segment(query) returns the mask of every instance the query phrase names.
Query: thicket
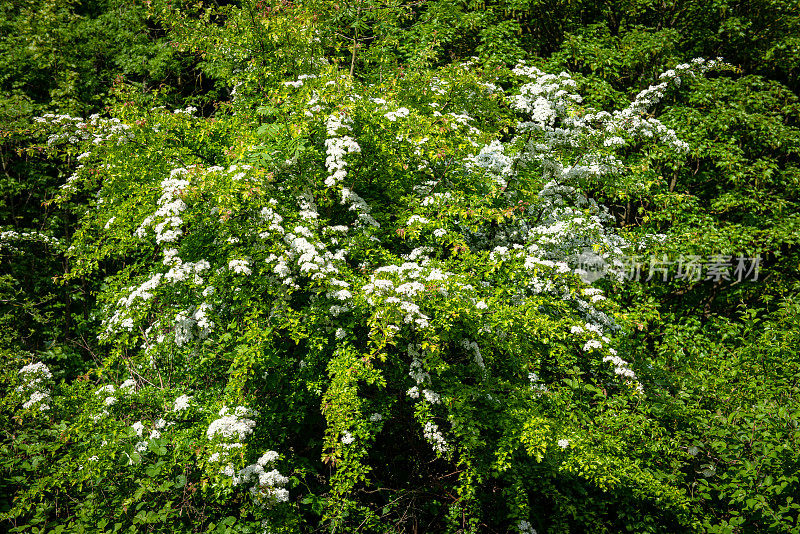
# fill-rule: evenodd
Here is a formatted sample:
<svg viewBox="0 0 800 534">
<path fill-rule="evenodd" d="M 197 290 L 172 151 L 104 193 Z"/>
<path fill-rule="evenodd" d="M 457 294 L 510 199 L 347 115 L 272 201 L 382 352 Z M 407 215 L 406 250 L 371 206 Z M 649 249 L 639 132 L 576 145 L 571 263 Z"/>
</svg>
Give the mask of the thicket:
<svg viewBox="0 0 800 534">
<path fill-rule="evenodd" d="M 798 240 L 800 15 L 791 2 L 505 1 L 243 1 L 233 2 L 14 1 L 0 2 L 0 256 L 1 394 L 0 518 L 9 532 L 139 531 L 302 532 L 797 532 L 800 490 Z M 589 254 L 610 268 L 596 281 L 575 261 Z M 758 275 L 737 276 L 737 259 L 759 259 Z M 674 276 L 687 262 L 707 269 L 698 276 Z M 639 258 L 642 277 L 628 277 L 631 258 Z"/>
</svg>

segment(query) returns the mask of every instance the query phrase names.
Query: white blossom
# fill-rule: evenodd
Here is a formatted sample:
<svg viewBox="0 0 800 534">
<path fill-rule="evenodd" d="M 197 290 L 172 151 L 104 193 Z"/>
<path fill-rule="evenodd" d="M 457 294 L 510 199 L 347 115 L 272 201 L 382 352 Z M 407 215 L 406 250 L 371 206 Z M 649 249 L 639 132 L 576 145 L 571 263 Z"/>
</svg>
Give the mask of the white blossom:
<svg viewBox="0 0 800 534">
<path fill-rule="evenodd" d="M 429 421 L 425 423 L 423 430 L 424 436 L 438 453 L 444 453 L 449 450 L 449 446 L 444 437 L 435 423 Z"/>
<path fill-rule="evenodd" d="M 180 411 L 186 410 L 189 406 L 191 399 L 192 398 L 186 395 L 181 395 L 175 399 L 173 406 L 173 411 L 179 412 Z"/>
<path fill-rule="evenodd" d="M 252 272 L 248 265 L 250 264 L 249 260 L 243 259 L 235 259 L 229 261 L 228 267 L 235 273 L 240 274 L 250 275 Z"/>
<path fill-rule="evenodd" d="M 234 409 L 234 413 L 228 415 L 228 408 L 223 408 L 220 412 L 221 417 L 210 424 L 206 433 L 209 441 L 218 435 L 225 439 L 235 437 L 240 441 L 253 432 L 255 425 L 255 421 L 246 417 L 252 413 L 249 409 L 240 406 Z"/>
<path fill-rule="evenodd" d="M 395 111 L 386 113 L 384 117 L 393 122 L 399 118 L 403 118 L 408 116 L 410 112 L 408 108 L 402 107 Z"/>
</svg>

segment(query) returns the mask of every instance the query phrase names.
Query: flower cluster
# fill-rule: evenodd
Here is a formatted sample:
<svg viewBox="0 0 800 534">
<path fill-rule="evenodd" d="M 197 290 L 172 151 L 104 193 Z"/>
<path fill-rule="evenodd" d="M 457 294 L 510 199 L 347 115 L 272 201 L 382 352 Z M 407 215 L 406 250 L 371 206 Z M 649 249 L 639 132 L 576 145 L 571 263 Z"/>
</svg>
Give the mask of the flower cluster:
<svg viewBox="0 0 800 534">
<path fill-rule="evenodd" d="M 344 156 L 348 154 L 359 153 L 361 150 L 359 145 L 353 138 L 348 135 L 339 135 L 340 130 L 351 130 L 351 120 L 346 116 L 341 116 L 337 114 L 332 114 L 328 119 L 326 124 L 328 137 L 325 142 L 327 157 L 325 164 L 329 174 L 325 181 L 326 187 L 333 187 L 342 182 L 347 175 L 346 166 L 346 162 Z"/>
<path fill-rule="evenodd" d="M 235 259 L 230 261 L 229 260 L 228 268 L 237 274 L 241 274 L 248 275 L 252 274 L 250 267 L 250 262 L 246 259 Z"/>
<path fill-rule="evenodd" d="M 55 126 L 59 129 L 48 137 L 47 144 L 54 145 L 60 143 L 76 144 L 88 141 L 95 145 L 109 141 L 113 141 L 119 144 L 129 141 L 132 137 L 130 125 L 123 123 L 117 118 L 104 119 L 98 114 L 91 115 L 88 119 L 62 114 L 47 113 L 40 117 L 35 117 L 33 122 Z"/>
<path fill-rule="evenodd" d="M 412 399 L 420 399 L 429 406 L 441 404 L 441 396 L 430 388 L 432 382 L 430 374 L 425 368 L 425 361 L 427 356 L 418 344 L 408 344 L 407 353 L 412 358 L 408 374 L 417 384 L 408 390 L 407 395 Z M 442 454 L 448 452 L 450 448 L 443 434 L 429 415 L 425 417 L 426 410 L 418 412 L 424 417 L 423 430 L 423 435 L 437 453 Z"/>
<path fill-rule="evenodd" d="M 425 423 L 423 430 L 423 435 L 429 442 L 437 453 L 442 454 L 449 452 L 450 448 L 444 436 L 441 432 L 436 424 L 431 421 Z"/>
<path fill-rule="evenodd" d="M 209 440 L 213 440 L 217 435 L 224 439 L 236 437 L 241 441 L 248 435 L 252 433 L 256 422 L 248 417 L 258 416 L 255 411 L 243 406 L 238 406 L 231 410 L 227 407 L 223 407 L 219 412 L 220 418 L 216 419 L 210 424 L 206 433 Z"/>
<path fill-rule="evenodd" d="M 311 74 L 303 74 L 305 75 L 300 75 L 296 81 L 289 81 L 283 82 L 283 85 L 287 87 L 298 88 L 302 87 L 304 85 L 304 81 L 310 79 L 314 79 L 318 76 Z"/>
<path fill-rule="evenodd" d="M 191 306 L 185 310 L 177 312 L 174 321 L 174 341 L 177 346 L 180 347 L 190 342 L 195 338 L 194 333 L 196 326 L 200 340 L 206 338 L 209 334 L 214 326 L 214 322 L 209 319 L 208 313 L 213 307 L 209 304 L 204 302 L 197 306 Z"/>
<path fill-rule="evenodd" d="M 268 451 L 253 464 L 247 466 L 237 472 L 232 478 L 233 486 L 252 484 L 249 491 L 254 500 L 265 507 L 270 507 L 274 504 L 287 501 L 289 496 L 288 490 L 282 487 L 290 480 L 276 469 L 265 470 L 266 466 L 273 464 L 279 459 L 279 454 L 274 451 Z"/>
<path fill-rule="evenodd" d="M 409 109 L 404 107 L 399 107 L 396 111 L 392 111 L 385 114 L 384 117 L 390 121 L 393 122 L 400 118 L 405 118 L 410 114 Z"/>
<path fill-rule="evenodd" d="M 191 397 L 186 395 L 181 395 L 175 399 L 173 406 L 172 411 L 177 412 L 181 412 L 189 408 L 191 401 Z"/>
<path fill-rule="evenodd" d="M 280 458 L 276 451 L 267 451 L 256 462 L 236 471 L 233 466 L 231 453 L 244 449 L 242 441 L 254 431 L 255 421 L 249 417 L 257 417 L 258 412 L 243 406 L 238 406 L 232 409 L 224 406 L 219 412 L 219 418 L 210 424 L 206 433 L 209 440 L 218 440 L 214 446 L 218 449 L 209 458 L 210 463 L 222 465 L 220 472 L 231 479 L 233 486 L 237 486 L 250 484 L 249 492 L 255 501 L 265 507 L 270 507 L 277 503 L 288 501 L 288 490 L 282 487 L 288 482 L 288 478 L 282 475 L 277 469 L 265 470 L 267 466 L 275 463 Z"/>
<path fill-rule="evenodd" d="M 492 176 L 501 188 L 506 188 L 508 178 L 512 176 L 514 172 L 513 166 L 515 162 L 513 158 L 505 154 L 506 148 L 499 140 L 494 140 L 490 144 L 483 146 L 478 154 L 469 156 L 466 161 L 467 168 L 471 170 L 481 169 Z"/>
<path fill-rule="evenodd" d="M 275 263 L 273 270 L 285 285 L 292 286 L 296 283 L 293 276 L 307 276 L 314 280 L 323 280 L 339 272 L 336 264 L 342 262 L 346 253 L 346 249 L 339 249 L 335 252 L 331 252 L 322 240 L 306 226 L 294 226 L 293 231 L 286 232 L 282 239 L 283 244 L 286 248 L 280 256 L 273 254 L 266 259 L 268 263 Z"/>
<path fill-rule="evenodd" d="M 423 330 L 430 326 L 430 317 L 423 312 L 414 299 L 421 300 L 433 287 L 437 287 L 439 293 L 447 295 L 449 286 L 443 283 L 453 275 L 434 266 L 430 260 L 425 260 L 422 265 L 413 261 L 405 261 L 398 265 L 394 264 L 384 265 L 376 269 L 370 277 L 370 281 L 361 287 L 361 291 L 366 297 L 369 304 L 385 310 L 381 313 L 392 312 L 402 318 L 402 322 Z M 452 284 L 457 286 L 458 282 L 452 280 Z M 407 259 L 417 255 L 411 254 Z"/>
<path fill-rule="evenodd" d="M 78 165 L 73 173 L 60 188 L 66 192 L 73 192 L 82 172 L 86 169 L 85 160 L 91 157 L 94 151 L 94 146 L 101 145 L 119 145 L 127 143 L 135 137 L 130 125 L 123 122 L 118 118 L 101 118 L 99 114 L 93 114 L 88 119 L 62 114 L 49 113 L 42 116 L 34 118 L 34 122 L 42 125 L 51 131 L 46 144 L 52 147 L 62 144 L 91 146 L 77 157 Z"/>
<path fill-rule="evenodd" d="M 13 251 L 18 251 L 16 243 L 20 241 L 36 241 L 44 244 L 50 247 L 56 248 L 61 246 L 61 241 L 54 237 L 33 230 L 25 231 L 8 230 L 0 232 L 0 250 L 6 248 Z"/>
<path fill-rule="evenodd" d="M 138 321 L 136 317 L 144 317 L 146 307 L 165 284 L 173 285 L 186 283 L 195 286 L 202 286 L 205 282 L 205 276 L 211 268 L 210 262 L 204 259 L 196 261 L 185 261 L 179 256 L 177 244 L 163 249 L 162 265 L 167 268 L 166 272 L 155 272 L 139 285 L 128 288 L 128 295 L 117 299 L 112 314 L 103 319 L 104 331 L 99 337 L 103 340 L 110 340 L 121 331 L 133 332 Z M 133 234 L 142 239 L 147 236 L 149 228 L 154 227 L 156 245 L 174 244 L 183 233 L 182 226 L 184 222 L 181 215 L 188 207 L 181 197 L 184 190 L 190 185 L 189 176 L 200 173 L 211 174 L 226 170 L 221 167 L 202 169 L 196 166 L 172 169 L 169 177 L 162 180 L 160 185 L 161 193 L 155 212 L 147 216 Z M 172 324 L 156 321 L 143 327 L 140 332 L 143 339 L 142 348 L 149 351 L 166 340 L 166 334 L 171 330 L 171 338 L 178 347 L 185 345 L 197 337 L 206 338 L 215 325 L 209 314 L 213 308 L 209 302 L 201 303 L 175 309 Z M 229 266 L 234 272 L 246 274 L 250 272 L 246 260 L 233 260 Z M 205 298 L 213 293 L 215 288 L 208 286 L 201 291 Z M 225 171 L 231 174 L 238 170 L 235 165 Z"/>
<path fill-rule="evenodd" d="M 340 204 L 347 206 L 349 211 L 355 211 L 357 214 L 357 223 L 355 227 L 380 228 L 380 225 L 377 221 L 371 214 L 372 209 L 363 198 L 349 188 L 343 186 L 341 194 L 341 200 Z"/>
<path fill-rule="evenodd" d="M 40 362 L 25 365 L 19 372 L 20 377 L 23 382 L 15 390 L 29 397 L 23 404 L 23 408 L 28 409 L 35 407 L 42 411 L 49 410 L 50 392 L 46 382 L 53 378 L 48 366 Z"/>
<path fill-rule="evenodd" d="M 183 232 L 181 228 L 183 220 L 179 215 L 188 207 L 180 197 L 183 190 L 189 186 L 189 181 L 178 177 L 188 175 L 191 168 L 177 168 L 170 171 L 170 178 L 165 178 L 161 183 L 162 194 L 158 201 L 158 208 L 156 212 L 145 219 L 136 231 L 137 237 L 144 237 L 146 230 L 158 220 L 154 228 L 157 244 L 176 242 Z"/>
<path fill-rule="evenodd" d="M 133 448 L 133 451 L 140 455 L 140 457 L 146 453 L 150 447 L 151 442 L 162 437 L 162 430 L 174 423 L 168 423 L 164 418 L 158 418 L 153 424 L 147 436 L 145 438 L 145 426 L 141 420 L 134 423 L 131 427 L 139 438 L 144 438 L 136 443 Z M 129 462 L 134 463 L 134 457 L 129 457 Z"/>
</svg>

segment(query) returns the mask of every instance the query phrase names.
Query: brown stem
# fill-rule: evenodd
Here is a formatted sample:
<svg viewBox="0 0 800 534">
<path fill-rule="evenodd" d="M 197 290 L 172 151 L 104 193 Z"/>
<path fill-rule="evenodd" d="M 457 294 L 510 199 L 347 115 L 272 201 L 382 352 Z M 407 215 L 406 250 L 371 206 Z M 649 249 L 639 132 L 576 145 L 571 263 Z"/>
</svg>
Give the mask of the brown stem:
<svg viewBox="0 0 800 534">
<path fill-rule="evenodd" d="M 351 59 L 350 70 L 350 77 L 352 77 L 354 73 L 355 60 L 356 56 L 357 45 L 358 35 L 358 26 L 356 26 L 355 31 L 355 35 L 353 39 L 353 46 Z M 362 7 L 362 2 L 363 1 L 359 0 L 356 18 L 357 22 L 359 19 Z"/>
</svg>

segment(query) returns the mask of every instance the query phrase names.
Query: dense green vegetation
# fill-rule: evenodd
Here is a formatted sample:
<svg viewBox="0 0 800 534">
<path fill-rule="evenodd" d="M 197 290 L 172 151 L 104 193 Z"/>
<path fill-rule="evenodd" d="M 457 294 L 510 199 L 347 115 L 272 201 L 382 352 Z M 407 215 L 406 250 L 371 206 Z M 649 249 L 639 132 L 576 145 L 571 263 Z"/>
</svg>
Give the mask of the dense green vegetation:
<svg viewBox="0 0 800 534">
<path fill-rule="evenodd" d="M 9 532 L 718 532 L 800 532 L 800 246 L 800 13 L 790 1 L 511 1 L 240 0 L 236 1 L 0 0 L 0 430 L 0 522 Z M 576 261 L 589 256 L 613 268 L 591 281 Z M 688 264 L 704 269 L 698 276 L 677 276 Z M 625 276 L 634 258 L 642 276 Z"/>
</svg>

